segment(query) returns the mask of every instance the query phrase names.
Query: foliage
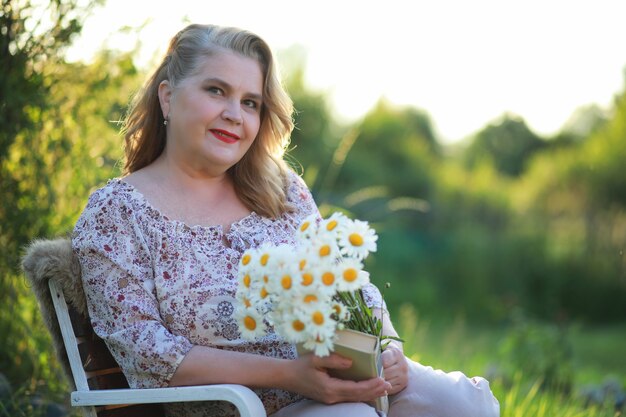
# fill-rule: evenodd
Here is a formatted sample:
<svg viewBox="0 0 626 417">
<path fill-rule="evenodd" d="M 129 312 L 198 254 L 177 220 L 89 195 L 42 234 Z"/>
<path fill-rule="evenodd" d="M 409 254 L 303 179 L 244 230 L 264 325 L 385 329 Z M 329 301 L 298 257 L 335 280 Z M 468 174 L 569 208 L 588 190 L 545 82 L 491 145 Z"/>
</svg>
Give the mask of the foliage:
<svg viewBox="0 0 626 417">
<path fill-rule="evenodd" d="M 19 260 L 25 245 L 32 239 L 60 235 L 68 233 L 85 202 L 91 188 L 101 183 L 115 172 L 115 164 L 121 153 L 117 124 L 110 122 L 121 118 L 130 94 L 137 86 L 138 74 L 129 55 L 121 55 L 105 51 L 91 65 L 64 63 L 62 53 L 72 37 L 80 28 L 80 20 L 98 3 L 55 1 L 44 9 L 28 2 L 4 2 L 2 19 L 8 19 L 8 30 L 2 32 L 3 51 L 2 64 L 7 76 L 2 78 L 2 105 L 12 110 L 1 113 L 5 129 L 0 132 L 2 147 L 0 155 L 0 191 L 3 197 L 0 201 L 0 242 L 3 248 L 3 256 L 0 260 L 0 334 L 13 336 L 0 338 L 0 367 L 12 383 L 29 391 L 44 389 L 56 393 L 66 387 L 54 357 L 34 299 L 23 277 L 18 274 Z M 50 15 L 49 28 L 32 20 L 41 14 Z M 43 379 L 46 385 L 38 386 Z"/>
<path fill-rule="evenodd" d="M 534 154 L 545 146 L 544 142 L 528 128 L 523 120 L 506 114 L 501 120 L 488 126 L 476 134 L 472 142 L 465 152 L 465 157 L 467 165 L 472 168 L 477 164 L 484 161 L 488 161 L 494 164 L 498 172 L 510 176 L 518 176 L 524 171 L 526 163 Z"/>
<path fill-rule="evenodd" d="M 305 73 L 304 69 L 305 59 L 300 48 L 293 47 L 281 53 L 281 62 L 285 62 L 289 68 L 286 78 L 285 86 L 294 102 L 295 108 L 294 122 L 295 128 L 291 136 L 291 146 L 287 156 L 292 165 L 297 172 L 302 172 L 306 182 L 314 194 L 318 194 L 322 190 L 328 189 L 327 185 L 333 182 L 333 172 L 341 162 L 341 158 L 337 138 L 342 136 L 343 132 L 337 125 L 330 115 L 330 106 L 326 96 L 319 92 L 312 92 L 305 87 Z"/>
<path fill-rule="evenodd" d="M 25 341 L 33 342 L 39 338 L 28 338 L 31 328 L 41 326 L 37 307 L 23 279 L 14 272 L 23 246 L 33 238 L 54 236 L 68 233 L 85 202 L 91 188 L 100 184 L 116 172 L 115 164 L 120 157 L 121 149 L 116 124 L 110 121 L 121 119 L 132 86 L 136 85 L 137 73 L 129 57 L 104 52 L 92 65 L 74 64 L 59 65 L 54 75 L 55 81 L 48 93 L 49 108 L 41 110 L 46 120 L 40 131 L 18 136 L 3 162 L 3 169 L 9 172 L 18 189 L 11 196 L 20 196 L 15 202 L 18 206 L 4 222 L 2 238 L 12 242 L 5 246 L 10 263 L 1 265 L 4 305 L 0 315 L 0 328 L 4 334 L 23 333 Z M 47 342 L 28 347 L 7 345 L 14 339 L 5 339 L 0 342 L 0 367 L 9 371 L 7 376 L 13 381 L 19 381 L 19 375 L 38 375 L 33 366 L 43 371 L 50 360 L 39 356 Z M 76 77 L 83 79 L 82 83 L 75 84 Z M 9 352 L 18 357 L 5 356 Z"/>
<path fill-rule="evenodd" d="M 81 29 L 80 19 L 94 6 L 94 2 L 79 6 L 77 1 L 53 1 L 46 7 L 34 2 L 3 0 L 0 18 L 0 69 L 3 75 L 0 79 L 0 170 L 0 243 L 3 255 L 0 259 L 0 333 L 5 335 L 0 342 L 0 367 L 12 382 L 24 383 L 28 379 L 27 389 L 34 389 L 39 378 L 50 379 L 49 389 L 53 391 L 59 387 L 55 373 L 59 370 L 50 366 L 49 356 L 41 353 L 49 351 L 49 343 L 45 333 L 33 332 L 32 328 L 42 328 L 37 312 L 37 307 L 17 271 L 22 246 L 34 237 L 48 234 L 52 229 L 50 208 L 56 200 L 53 177 L 58 159 L 68 147 L 68 142 L 50 130 L 55 121 L 51 117 L 55 104 L 49 97 L 52 88 L 55 69 L 62 64 L 62 53 L 73 37 Z"/>
<path fill-rule="evenodd" d="M 77 0 L 59 0 L 51 2 L 47 7 L 26 1 L 3 0 L 0 18 L 0 69 L 3 74 L 0 83 L 0 125 L 4 127 L 0 132 L 0 194 L 4 196 L 0 204 L 0 243 L 4 249 L 5 257 L 1 260 L 0 270 L 16 271 L 20 248 L 33 236 L 48 234 L 50 229 L 47 205 L 53 204 L 55 196 L 49 175 L 58 158 L 69 145 L 62 137 L 48 137 L 52 116 L 49 112 L 54 109 L 54 104 L 48 98 L 54 83 L 54 72 L 62 60 L 62 55 L 74 35 L 80 32 L 82 19 L 98 2 L 90 2 L 85 5 Z M 35 198 L 40 204 L 30 204 Z M 34 190 L 31 180 L 38 186 Z"/>
<path fill-rule="evenodd" d="M 355 127 L 357 133 L 349 156 L 344 157 L 343 165 L 332 185 L 334 194 L 354 192 L 365 187 L 384 186 L 390 198 L 402 196 L 424 197 L 429 195 L 432 182 L 433 164 L 439 160 L 439 146 L 436 142 L 428 116 L 421 111 L 410 108 L 396 109 L 383 100 Z"/>
</svg>

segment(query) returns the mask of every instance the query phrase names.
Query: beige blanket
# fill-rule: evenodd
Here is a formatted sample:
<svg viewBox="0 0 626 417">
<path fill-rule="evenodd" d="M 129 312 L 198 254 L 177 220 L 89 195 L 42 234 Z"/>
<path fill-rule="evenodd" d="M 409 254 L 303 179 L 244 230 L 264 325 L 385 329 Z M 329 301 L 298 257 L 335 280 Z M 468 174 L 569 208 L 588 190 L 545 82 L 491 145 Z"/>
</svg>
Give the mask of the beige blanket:
<svg viewBox="0 0 626 417">
<path fill-rule="evenodd" d="M 65 371 L 71 384 L 75 390 L 74 380 L 72 375 L 48 285 L 48 280 L 54 277 L 62 288 L 65 296 L 66 302 L 84 317 L 88 317 L 87 308 L 80 275 L 80 266 L 77 259 L 72 251 L 70 240 L 64 237 L 52 240 L 41 239 L 33 241 L 27 248 L 22 261 L 22 268 L 31 285 L 38 302 L 45 323 L 52 337 L 57 356 Z"/>
</svg>

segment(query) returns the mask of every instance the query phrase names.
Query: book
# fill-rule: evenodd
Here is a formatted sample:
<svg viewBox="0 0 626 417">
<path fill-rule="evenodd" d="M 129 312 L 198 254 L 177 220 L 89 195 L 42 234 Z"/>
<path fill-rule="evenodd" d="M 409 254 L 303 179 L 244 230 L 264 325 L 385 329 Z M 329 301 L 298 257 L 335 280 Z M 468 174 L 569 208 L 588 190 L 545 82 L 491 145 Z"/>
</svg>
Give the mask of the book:
<svg viewBox="0 0 626 417">
<path fill-rule="evenodd" d="M 359 381 L 373 378 L 379 376 L 383 377 L 383 370 L 379 338 L 369 334 L 349 329 L 337 330 L 333 352 L 351 359 L 352 363 L 351 367 L 346 369 L 328 369 L 329 376 L 346 380 Z M 371 405 L 380 411 L 386 414 L 388 411 L 388 400 L 387 396 L 377 398 Z M 302 344 L 297 344 L 297 351 L 299 355 L 311 352 L 303 348 Z"/>
</svg>

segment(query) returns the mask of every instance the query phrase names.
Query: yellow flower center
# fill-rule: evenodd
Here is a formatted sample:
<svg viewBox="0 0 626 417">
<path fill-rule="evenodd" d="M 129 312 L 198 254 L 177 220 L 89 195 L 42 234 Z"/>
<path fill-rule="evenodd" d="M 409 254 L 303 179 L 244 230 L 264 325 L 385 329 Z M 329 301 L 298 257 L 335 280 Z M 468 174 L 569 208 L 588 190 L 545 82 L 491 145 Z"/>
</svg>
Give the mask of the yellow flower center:
<svg viewBox="0 0 626 417">
<path fill-rule="evenodd" d="M 337 225 L 338 224 L 336 220 L 331 220 L 333 221 L 328 222 L 326 226 L 326 229 L 329 231 L 331 231 L 335 229 Z"/>
<path fill-rule="evenodd" d="M 288 290 L 291 288 L 292 284 L 292 278 L 288 275 L 284 275 L 281 280 L 281 287 L 282 285 L 283 289 Z"/>
<path fill-rule="evenodd" d="M 302 259 L 304 260 L 300 260 L 299 264 L 299 268 L 301 272 L 305 267 L 306 265 L 306 259 Z"/>
<path fill-rule="evenodd" d="M 335 280 L 335 277 L 333 273 L 331 272 L 325 272 L 322 276 L 322 283 L 323 281 L 324 285 L 329 286 L 333 284 Z"/>
<path fill-rule="evenodd" d="M 315 311 L 313 314 L 312 318 L 314 323 L 318 325 L 322 325 L 324 322 L 324 315 L 319 311 Z"/>
<path fill-rule="evenodd" d="M 303 232 L 307 230 L 310 225 L 310 223 L 308 222 L 304 222 L 300 227 L 300 231 L 302 231 Z"/>
<path fill-rule="evenodd" d="M 267 275 L 264 275 L 263 277 L 263 281 L 266 283 L 270 282 L 269 281 L 269 279 Z"/>
<path fill-rule="evenodd" d="M 354 268 L 347 268 L 343 273 L 343 277 L 345 281 L 350 282 L 352 282 L 357 279 L 358 273 Z"/>
<path fill-rule="evenodd" d="M 253 317 L 249 316 L 246 316 L 244 319 L 244 325 L 248 330 L 253 331 L 255 330 L 257 325 L 256 321 Z"/>
<path fill-rule="evenodd" d="M 319 254 L 321 257 L 328 256 L 330 253 L 330 246 L 328 245 L 323 245 L 319 250 Z"/>
<path fill-rule="evenodd" d="M 350 243 L 354 246 L 359 246 L 363 245 L 364 241 L 363 237 L 359 234 L 357 233 L 353 233 L 349 235 L 349 239 Z"/>
<path fill-rule="evenodd" d="M 249 307 L 248 308 L 252 306 L 252 305 L 251 301 L 247 298 L 245 298 L 243 299 L 245 307 Z"/>
<path fill-rule="evenodd" d="M 243 283 L 246 288 L 249 288 L 251 283 L 251 278 L 249 274 L 245 274 L 243 278 Z"/>
<path fill-rule="evenodd" d="M 260 262 L 262 266 L 266 266 L 267 263 L 269 258 L 269 254 L 263 254 L 261 257 Z"/>
<path fill-rule="evenodd" d="M 339 304 L 335 304 L 333 307 L 333 308 L 335 312 L 335 313 L 339 315 L 341 313 L 342 309 L 340 305 Z"/>
<path fill-rule="evenodd" d="M 249 254 L 245 254 L 242 258 L 242 264 L 244 265 L 248 265 L 251 259 L 251 256 Z"/>
<path fill-rule="evenodd" d="M 313 275 L 309 273 L 303 273 L 302 276 L 302 285 L 304 286 L 308 286 L 312 284 L 313 282 Z"/>
<path fill-rule="evenodd" d="M 304 298 L 304 302 L 307 303 L 309 303 L 314 302 L 318 300 L 317 296 L 313 294 L 307 294 Z"/>
<path fill-rule="evenodd" d="M 292 322 L 292 326 L 295 331 L 300 332 L 304 330 L 305 328 L 305 327 L 304 323 L 299 320 L 296 320 Z"/>
<path fill-rule="evenodd" d="M 263 299 L 267 297 L 269 293 L 268 292 L 265 287 L 263 287 L 260 294 Z"/>
</svg>

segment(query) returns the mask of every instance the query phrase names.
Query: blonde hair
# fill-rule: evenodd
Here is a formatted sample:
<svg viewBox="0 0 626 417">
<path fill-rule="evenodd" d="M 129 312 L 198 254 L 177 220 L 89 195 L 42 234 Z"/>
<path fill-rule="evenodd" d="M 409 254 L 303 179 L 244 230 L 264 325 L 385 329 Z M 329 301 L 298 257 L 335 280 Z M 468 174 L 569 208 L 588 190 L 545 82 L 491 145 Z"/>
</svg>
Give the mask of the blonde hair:
<svg viewBox="0 0 626 417">
<path fill-rule="evenodd" d="M 229 170 L 237 193 L 247 207 L 266 217 L 276 218 L 289 209 L 286 198 L 287 165 L 283 159 L 293 127 L 293 104 L 280 82 L 270 48 L 260 37 L 248 31 L 230 27 L 193 24 L 183 29 L 171 40 L 165 57 L 133 101 L 123 125 L 126 161 L 124 167 L 124 174 L 132 173 L 152 163 L 164 150 L 166 143 L 166 130 L 158 96 L 158 85 L 166 79 L 175 89 L 179 82 L 194 74 L 204 58 L 209 57 L 221 49 L 226 49 L 258 61 L 264 74 L 263 98 L 258 135 L 244 157 Z"/>
</svg>

